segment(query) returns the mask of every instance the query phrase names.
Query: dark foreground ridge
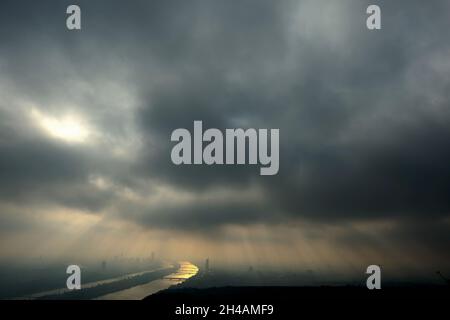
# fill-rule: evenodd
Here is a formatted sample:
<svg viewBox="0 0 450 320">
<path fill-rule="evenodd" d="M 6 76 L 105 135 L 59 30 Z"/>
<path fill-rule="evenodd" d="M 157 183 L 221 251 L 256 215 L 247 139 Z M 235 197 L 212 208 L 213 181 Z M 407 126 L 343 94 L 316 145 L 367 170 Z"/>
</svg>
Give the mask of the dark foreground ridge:
<svg viewBox="0 0 450 320">
<path fill-rule="evenodd" d="M 418 303 L 424 305 L 434 305 L 434 309 L 440 305 L 447 305 L 450 301 L 450 286 L 389 287 L 378 290 L 369 290 L 363 287 L 348 286 L 324 287 L 277 287 L 221 287 L 204 289 L 186 288 L 173 288 L 165 290 L 144 299 L 145 302 L 152 305 L 152 309 L 165 318 L 182 319 L 201 319 L 201 316 L 180 317 L 175 315 L 176 308 L 182 306 L 207 306 L 216 310 L 215 314 L 210 313 L 206 319 L 248 319 L 245 315 L 233 314 L 219 315 L 220 305 L 228 305 L 241 306 L 241 310 L 244 305 L 274 305 L 274 311 L 272 315 L 264 315 L 250 316 L 260 319 L 279 319 L 301 313 L 305 309 L 313 309 L 320 313 L 328 313 L 333 311 L 336 307 L 355 311 L 362 308 L 372 309 L 380 304 L 393 306 L 399 310 L 405 308 L 410 309 L 411 305 Z"/>
<path fill-rule="evenodd" d="M 61 320 L 61 315 L 76 319 L 84 319 L 87 315 L 103 319 L 107 316 L 112 315 L 116 318 L 125 319 L 139 315 L 147 319 L 165 320 L 170 319 L 186 320 L 201 319 L 220 319 L 224 320 L 253 319 L 334 319 L 338 318 L 351 319 L 385 319 L 395 317 L 399 319 L 404 319 L 410 316 L 420 319 L 445 319 L 450 303 L 450 288 L 443 286 L 385 287 L 380 290 L 369 290 L 363 287 L 346 286 L 326 287 L 219 287 L 202 289 L 184 288 L 171 288 L 148 297 L 142 301 L 98 301 L 76 300 L 44 301 L 40 300 L 18 301 L 0 301 L 0 307 L 4 312 L 9 308 L 13 315 L 27 314 L 33 317 L 37 314 L 44 314 L 50 319 L 54 316 Z M 256 314 L 251 315 L 235 313 L 219 314 L 221 304 L 235 309 L 240 305 L 240 310 L 244 310 L 245 306 L 273 305 L 273 314 Z M 207 316 L 186 314 L 176 315 L 176 307 L 188 307 L 210 307 Z"/>
</svg>

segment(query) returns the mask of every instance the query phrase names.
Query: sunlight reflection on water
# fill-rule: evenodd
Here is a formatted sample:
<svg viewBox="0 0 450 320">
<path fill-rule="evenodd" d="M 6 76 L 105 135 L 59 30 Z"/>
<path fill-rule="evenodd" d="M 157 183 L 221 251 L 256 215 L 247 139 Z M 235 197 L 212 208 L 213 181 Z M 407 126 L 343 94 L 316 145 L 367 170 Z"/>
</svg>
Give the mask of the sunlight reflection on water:
<svg viewBox="0 0 450 320">
<path fill-rule="evenodd" d="M 198 270 L 197 266 L 196 266 L 191 263 L 186 261 L 181 261 L 183 262 L 179 262 L 179 267 L 177 271 L 161 279 L 152 281 L 146 284 L 137 286 L 102 296 L 96 299 L 105 300 L 140 300 L 148 296 L 157 292 L 168 288 L 173 285 L 179 284 L 185 281 L 196 274 L 197 274 Z"/>
</svg>

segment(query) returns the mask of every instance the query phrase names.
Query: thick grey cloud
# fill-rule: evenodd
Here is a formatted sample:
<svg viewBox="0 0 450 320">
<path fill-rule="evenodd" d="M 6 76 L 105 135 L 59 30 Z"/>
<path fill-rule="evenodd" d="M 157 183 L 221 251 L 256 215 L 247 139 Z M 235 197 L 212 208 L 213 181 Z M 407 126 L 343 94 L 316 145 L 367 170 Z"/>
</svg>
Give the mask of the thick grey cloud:
<svg viewBox="0 0 450 320">
<path fill-rule="evenodd" d="M 449 124 L 450 82 L 450 44 L 446 33 L 450 26 L 450 6 L 447 1 L 381 1 L 383 30 L 369 32 L 365 27 L 367 1 L 249 1 L 137 1 L 127 4 L 117 1 L 80 1 L 83 23 L 81 32 L 70 32 L 65 29 L 65 9 L 69 2 L 41 1 L 3 1 L 0 12 L 0 179 L 1 201 L 47 205 L 53 203 L 111 215 L 147 227 L 202 231 L 209 228 L 235 224 L 287 224 L 296 219 L 339 224 L 351 221 L 389 219 L 408 224 L 406 234 L 426 223 L 437 237 L 448 245 L 448 238 L 439 236 L 448 231 L 448 224 L 438 227 L 450 214 Z M 194 120 L 202 120 L 205 127 L 280 128 L 280 171 L 276 177 L 260 177 L 255 166 L 174 166 L 170 160 L 170 133 L 178 127 L 191 128 Z M 91 126 L 90 144 L 68 144 L 44 134 L 29 115 L 32 106 L 48 116 L 61 117 L 70 112 L 80 114 Z M 245 199 L 234 191 L 254 191 L 258 195 Z M 162 186 L 170 196 L 156 203 Z M 177 201 L 187 193 L 189 200 Z M 439 246 L 427 240 L 429 246 Z"/>
</svg>

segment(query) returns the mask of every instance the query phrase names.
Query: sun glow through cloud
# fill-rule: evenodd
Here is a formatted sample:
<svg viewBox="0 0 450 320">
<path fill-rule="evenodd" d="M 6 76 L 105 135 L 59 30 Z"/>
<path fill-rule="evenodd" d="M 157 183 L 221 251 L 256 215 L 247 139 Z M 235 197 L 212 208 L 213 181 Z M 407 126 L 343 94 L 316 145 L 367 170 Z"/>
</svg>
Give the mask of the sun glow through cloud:
<svg viewBox="0 0 450 320">
<path fill-rule="evenodd" d="M 81 143 L 85 142 L 89 135 L 89 131 L 86 126 L 80 118 L 74 115 L 67 115 L 61 118 L 57 118 L 50 116 L 44 114 L 38 110 L 32 107 L 31 114 L 38 123 L 40 127 L 46 131 L 50 135 L 55 138 L 71 143 Z"/>
</svg>

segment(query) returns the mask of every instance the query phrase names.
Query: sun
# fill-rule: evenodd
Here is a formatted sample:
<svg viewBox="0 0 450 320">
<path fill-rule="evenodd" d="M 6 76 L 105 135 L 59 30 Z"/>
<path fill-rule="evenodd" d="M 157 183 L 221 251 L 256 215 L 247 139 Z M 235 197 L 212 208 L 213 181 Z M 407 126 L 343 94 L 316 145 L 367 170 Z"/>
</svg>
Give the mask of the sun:
<svg viewBox="0 0 450 320">
<path fill-rule="evenodd" d="M 67 115 L 61 118 L 57 118 L 50 116 L 44 114 L 38 110 L 32 107 L 31 114 L 41 128 L 48 134 L 54 138 L 67 142 L 72 143 L 82 143 L 86 141 L 89 135 L 89 131 L 86 126 L 80 118 L 76 116 L 72 115 Z"/>
</svg>

